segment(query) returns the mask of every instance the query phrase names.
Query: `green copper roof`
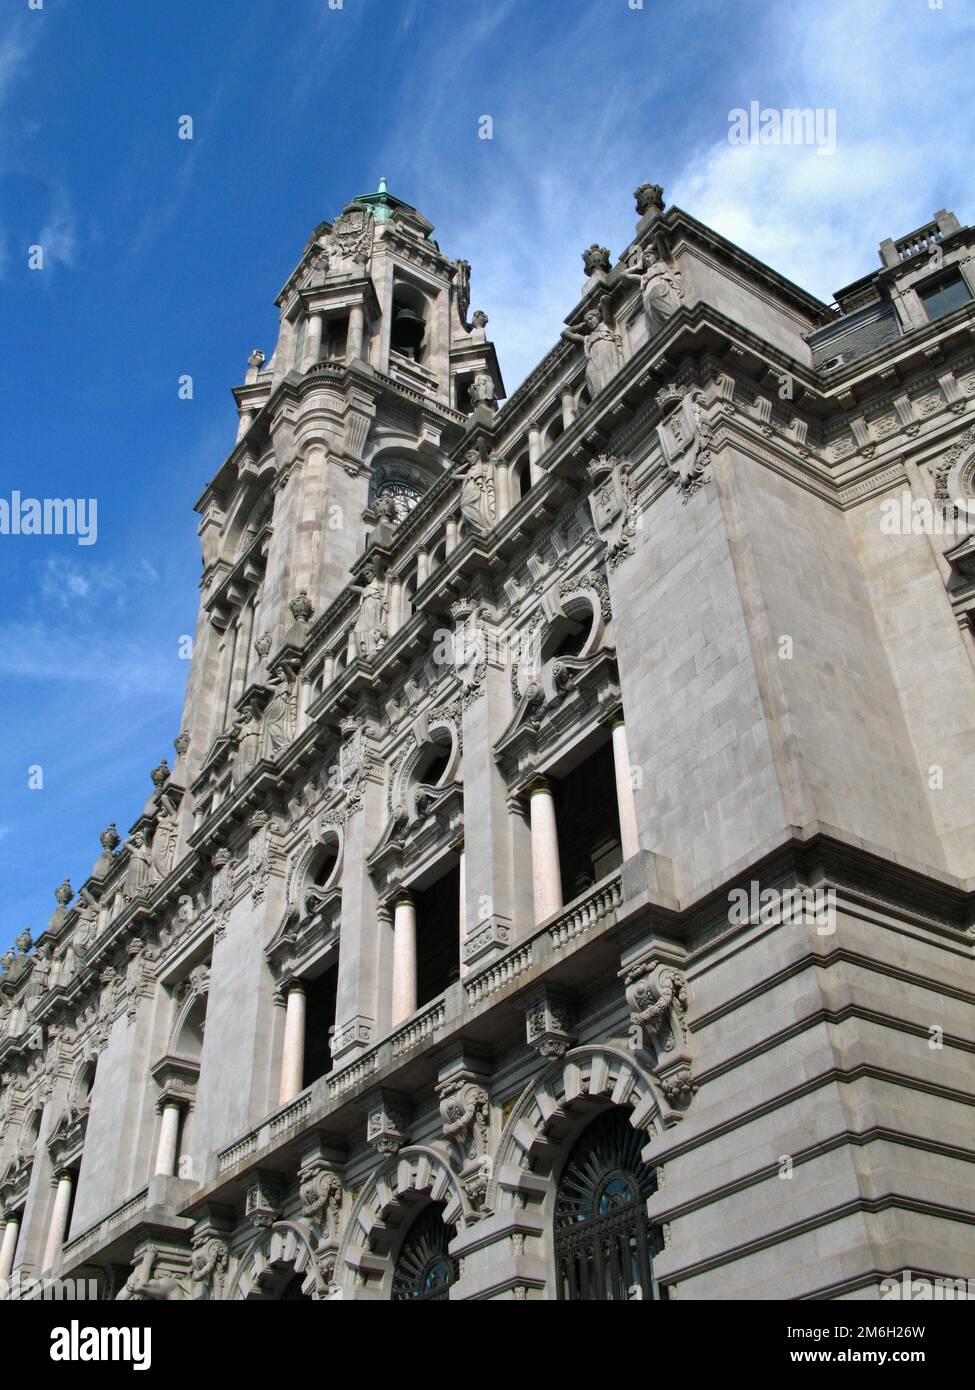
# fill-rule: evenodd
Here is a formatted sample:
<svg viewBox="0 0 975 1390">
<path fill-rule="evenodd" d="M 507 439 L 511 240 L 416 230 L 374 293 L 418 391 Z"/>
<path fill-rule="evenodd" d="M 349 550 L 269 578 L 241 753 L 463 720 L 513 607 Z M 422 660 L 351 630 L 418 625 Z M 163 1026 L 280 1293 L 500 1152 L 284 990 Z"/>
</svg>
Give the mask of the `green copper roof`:
<svg viewBox="0 0 975 1390">
<path fill-rule="evenodd" d="M 376 220 L 380 221 L 388 220 L 395 208 L 402 207 L 412 211 L 417 211 L 414 207 L 388 193 L 387 178 L 380 178 L 378 190 L 374 193 L 366 194 L 357 196 L 354 201 L 370 208 Z"/>
</svg>

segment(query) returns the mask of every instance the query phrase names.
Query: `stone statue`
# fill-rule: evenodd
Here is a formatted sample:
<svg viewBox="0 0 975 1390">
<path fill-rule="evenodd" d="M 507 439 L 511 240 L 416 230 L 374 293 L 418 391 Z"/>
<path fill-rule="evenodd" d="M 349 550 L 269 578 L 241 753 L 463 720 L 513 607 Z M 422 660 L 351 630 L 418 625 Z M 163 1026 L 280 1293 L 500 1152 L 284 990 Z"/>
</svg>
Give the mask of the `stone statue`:
<svg viewBox="0 0 975 1390">
<path fill-rule="evenodd" d="M 373 510 L 377 520 L 370 536 L 370 545 L 377 545 L 387 549 L 393 542 L 397 521 L 396 509 L 392 500 L 388 495 L 382 494 L 375 501 Z"/>
<path fill-rule="evenodd" d="M 124 896 L 128 902 L 147 893 L 152 880 L 151 857 L 145 841 L 144 833 L 140 830 L 135 832 L 126 842 L 129 856 Z"/>
<path fill-rule="evenodd" d="M 387 639 L 387 619 L 388 603 L 386 585 L 372 565 L 366 565 L 362 573 L 362 583 L 350 586 L 360 591 L 359 609 L 354 628 L 357 647 L 360 656 L 371 659 Z"/>
<path fill-rule="evenodd" d="M 637 280 L 641 284 L 643 303 L 653 331 L 659 330 L 680 306 L 683 298 L 682 278 L 680 272 L 670 268 L 655 248 L 642 250 L 638 248 L 632 264 L 633 268 L 624 272 L 624 278 Z"/>
<path fill-rule="evenodd" d="M 187 1297 L 187 1290 L 175 1278 L 153 1278 L 153 1272 L 159 1253 L 154 1247 L 148 1247 L 142 1259 L 117 1296 L 117 1301 L 184 1301 Z"/>
<path fill-rule="evenodd" d="M 601 301 L 601 309 L 591 308 L 584 314 L 585 332 L 578 333 L 564 328 L 561 337 L 582 344 L 587 359 L 586 379 L 591 396 L 594 400 L 613 379 L 622 366 L 622 342 L 605 317 L 605 301 Z"/>
<path fill-rule="evenodd" d="M 476 310 L 472 316 L 472 320 L 473 328 L 477 330 L 483 331 L 486 327 L 489 321 L 488 315 L 483 310 Z"/>
<path fill-rule="evenodd" d="M 294 733 L 297 709 L 297 700 L 292 688 L 291 679 L 286 671 L 277 670 L 273 679 L 274 693 L 265 711 L 264 722 L 266 741 L 265 749 L 266 755 L 273 758 L 291 743 Z"/>
<path fill-rule="evenodd" d="M 193 1297 L 199 1300 L 204 1299 L 219 1300 L 222 1294 L 223 1284 L 229 1261 L 229 1255 L 227 1243 L 218 1237 L 206 1236 L 202 1238 L 194 1237 L 191 1261 L 191 1276 L 195 1287 Z"/>
<path fill-rule="evenodd" d="M 472 405 L 492 405 L 496 400 L 496 393 L 493 380 L 489 374 L 483 372 L 476 374 L 469 389 L 469 394 Z"/>
<path fill-rule="evenodd" d="M 494 474 L 493 467 L 489 460 L 483 458 L 478 449 L 471 449 L 465 454 L 464 469 L 464 479 L 460 496 L 462 518 L 476 531 L 490 530 L 495 524 L 497 517 Z"/>
<path fill-rule="evenodd" d="M 235 786 L 243 781 L 260 756 L 261 718 L 257 704 L 251 701 L 234 722 L 234 732 L 236 748 L 233 758 L 232 779 Z"/>
</svg>

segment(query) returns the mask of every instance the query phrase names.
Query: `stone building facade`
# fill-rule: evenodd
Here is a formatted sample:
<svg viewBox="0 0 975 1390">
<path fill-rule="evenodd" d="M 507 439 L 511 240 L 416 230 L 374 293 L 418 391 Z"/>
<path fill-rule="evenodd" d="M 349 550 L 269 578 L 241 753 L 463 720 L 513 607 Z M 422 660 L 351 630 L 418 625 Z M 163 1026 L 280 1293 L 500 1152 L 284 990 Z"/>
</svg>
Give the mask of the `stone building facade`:
<svg viewBox="0 0 975 1390">
<path fill-rule="evenodd" d="M 124 841 L 112 825 L 80 891 L 63 883 L 47 930 L 5 955 L 0 982 L 0 1278 L 91 1278 L 104 1298 L 356 1300 L 874 1298 L 890 1274 L 975 1275 L 973 883 L 975 552 L 965 522 L 975 506 L 975 234 L 949 213 L 881 249 L 881 266 L 824 304 L 642 185 L 633 240 L 618 259 L 598 245 L 584 253 L 585 284 L 555 346 L 508 399 L 483 313 L 470 311 L 469 265 L 442 254 L 429 221 L 382 186 L 316 229 L 281 295 L 278 345 L 248 360 L 237 442 L 198 502 L 204 568 L 193 658 L 175 759 L 152 770 L 152 795 Z"/>
</svg>

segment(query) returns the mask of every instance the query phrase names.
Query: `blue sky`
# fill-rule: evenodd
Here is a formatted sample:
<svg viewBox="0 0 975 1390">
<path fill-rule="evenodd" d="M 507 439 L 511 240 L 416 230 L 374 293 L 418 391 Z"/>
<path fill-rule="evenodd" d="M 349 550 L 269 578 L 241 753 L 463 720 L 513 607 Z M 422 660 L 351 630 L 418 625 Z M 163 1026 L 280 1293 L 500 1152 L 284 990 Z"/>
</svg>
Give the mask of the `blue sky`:
<svg viewBox="0 0 975 1390">
<path fill-rule="evenodd" d="M 53 888 L 68 874 L 77 888 L 99 853 L 98 833 L 112 819 L 125 832 L 150 793 L 149 769 L 173 750 L 186 674 L 178 640 L 193 631 L 200 563 L 192 505 L 234 442 L 233 385 L 241 382 L 249 350 L 274 347 L 274 298 L 318 222 L 387 175 L 391 191 L 423 210 L 447 254 L 472 261 L 473 306 L 487 310 L 509 393 L 553 343 L 582 283 L 581 250 L 595 240 L 618 252 L 633 234 L 632 188 L 656 180 L 674 201 L 823 297 L 874 266 L 879 240 L 911 231 L 942 206 L 971 221 L 973 9 L 968 0 L 795 0 L 643 0 L 449 0 L 301 0 L 249 5 L 218 0 L 99 0 L 0 0 L 0 322 L 5 330 L 0 419 L 0 495 L 96 497 L 98 543 L 81 548 L 73 538 L 0 536 L 0 885 L 0 946 L 29 924 L 37 936 L 54 906 Z M 729 111 L 755 100 L 765 105 L 835 108 L 838 149 L 731 146 L 727 140 Z M 181 115 L 194 117 L 194 141 L 176 138 Z M 193 401 L 178 400 L 178 377 L 193 376 Z M 45 247 L 44 269 L 27 269 L 31 245 Z M 494 140 L 477 139 L 480 116 L 493 117 Z M 29 767 L 43 767 L 43 789 L 28 789 Z"/>
</svg>

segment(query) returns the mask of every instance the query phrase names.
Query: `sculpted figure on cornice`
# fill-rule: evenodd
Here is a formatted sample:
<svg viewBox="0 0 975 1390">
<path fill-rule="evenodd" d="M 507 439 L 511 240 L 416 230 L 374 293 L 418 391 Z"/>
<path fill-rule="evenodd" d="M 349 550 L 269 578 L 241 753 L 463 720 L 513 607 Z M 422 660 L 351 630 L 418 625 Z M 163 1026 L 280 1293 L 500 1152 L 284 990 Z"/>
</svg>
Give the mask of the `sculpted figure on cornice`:
<svg viewBox="0 0 975 1390">
<path fill-rule="evenodd" d="M 260 753 L 262 718 L 259 704 L 254 700 L 250 700 L 235 721 L 233 728 L 235 747 L 232 756 L 232 779 L 235 786 L 240 785 L 245 779 L 258 760 Z"/>
<path fill-rule="evenodd" d="M 362 583 L 349 586 L 360 592 L 359 608 L 354 627 L 355 640 L 359 655 L 367 659 L 375 656 L 387 639 L 388 596 L 386 583 L 373 565 L 365 565 L 362 574 Z"/>
<path fill-rule="evenodd" d="M 151 850 L 151 861 L 153 869 L 160 879 L 164 878 L 172 869 L 178 835 L 177 818 L 175 808 L 165 799 L 160 806 L 159 815 L 153 835 Z"/>
<path fill-rule="evenodd" d="M 463 466 L 463 482 L 460 497 L 460 506 L 463 519 L 475 532 L 489 531 L 495 524 L 497 517 L 494 470 L 491 460 L 482 456 L 478 449 L 469 449 L 465 455 Z"/>
<path fill-rule="evenodd" d="M 393 543 L 399 518 L 392 497 L 387 494 L 380 494 L 376 499 L 373 508 L 376 519 L 376 524 L 371 533 L 369 544 L 387 548 Z"/>
<path fill-rule="evenodd" d="M 600 301 L 600 308 L 590 308 L 584 315 L 584 331 L 580 333 L 564 328 L 561 335 L 564 339 L 581 344 L 587 359 L 586 380 L 593 400 L 612 382 L 622 365 L 622 341 L 608 320 L 606 299 Z"/>
<path fill-rule="evenodd" d="M 658 331 L 680 306 L 683 300 L 682 274 L 669 266 L 656 247 L 635 247 L 630 262 L 631 268 L 624 272 L 624 277 L 640 282 L 644 308 L 650 321 L 651 332 Z"/>
<path fill-rule="evenodd" d="M 139 829 L 125 842 L 128 853 L 124 893 L 125 901 L 132 901 L 148 893 L 153 877 L 150 851 L 147 846 L 144 833 Z"/>
<path fill-rule="evenodd" d="M 277 670 L 272 680 L 273 695 L 264 713 L 265 755 L 272 759 L 289 746 L 293 738 L 297 719 L 297 695 L 293 681 L 293 673 L 285 669 Z"/>
</svg>

